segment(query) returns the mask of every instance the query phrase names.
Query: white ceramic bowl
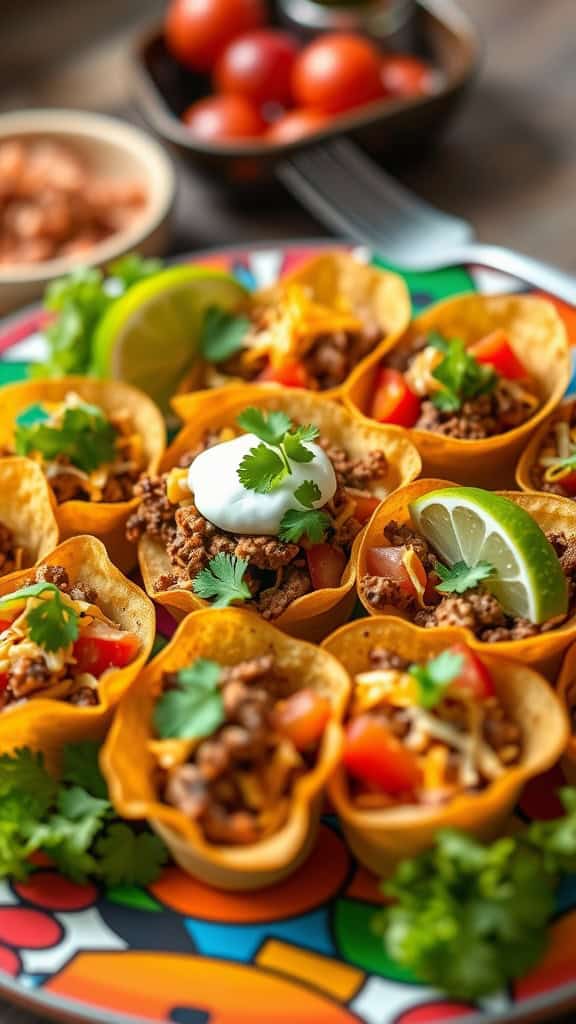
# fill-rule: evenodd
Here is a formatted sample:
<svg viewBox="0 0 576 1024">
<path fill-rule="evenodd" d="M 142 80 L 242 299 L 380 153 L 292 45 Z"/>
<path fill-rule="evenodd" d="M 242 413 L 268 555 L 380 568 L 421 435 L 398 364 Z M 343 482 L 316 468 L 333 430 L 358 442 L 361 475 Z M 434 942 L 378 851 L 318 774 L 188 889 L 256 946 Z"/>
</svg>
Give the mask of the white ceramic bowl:
<svg viewBox="0 0 576 1024">
<path fill-rule="evenodd" d="M 159 256 L 164 253 L 168 237 L 169 218 L 175 193 L 175 179 L 172 164 L 162 147 L 144 131 L 123 121 L 94 113 L 56 109 L 12 112 L 0 115 L 0 142 L 15 139 L 45 138 L 61 142 L 80 155 L 90 170 L 105 176 L 140 180 L 148 193 L 146 203 L 130 225 L 94 246 L 85 256 L 53 259 L 36 264 L 0 268 L 0 315 L 41 295 L 48 281 L 67 273 L 77 265 L 100 266 L 132 250 L 147 256 Z"/>
</svg>

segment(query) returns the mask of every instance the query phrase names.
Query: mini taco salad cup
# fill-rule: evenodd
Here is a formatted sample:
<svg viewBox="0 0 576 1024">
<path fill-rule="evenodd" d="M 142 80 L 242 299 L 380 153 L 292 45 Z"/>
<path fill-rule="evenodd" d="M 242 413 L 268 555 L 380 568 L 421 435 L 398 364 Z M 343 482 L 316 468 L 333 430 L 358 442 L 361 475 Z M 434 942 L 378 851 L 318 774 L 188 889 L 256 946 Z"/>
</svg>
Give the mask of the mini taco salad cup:
<svg viewBox="0 0 576 1024">
<path fill-rule="evenodd" d="M 155 612 L 151 602 L 137 585 L 125 577 L 110 560 L 102 542 L 91 536 L 78 536 L 63 542 L 39 562 L 39 566 L 59 566 L 66 571 L 71 585 L 80 584 L 96 592 L 96 605 L 116 627 L 134 634 L 140 640 L 136 655 L 124 668 L 109 668 L 100 676 L 98 686 L 99 704 L 85 707 L 54 698 L 35 697 L 6 707 L 0 713 L 0 752 L 26 746 L 43 751 L 52 763 L 64 744 L 102 738 L 114 708 L 129 685 L 142 669 L 151 650 L 155 635 Z M 31 579 L 31 571 L 23 570 L 0 579 L 0 599 L 26 586 Z"/>
<path fill-rule="evenodd" d="M 470 630 L 465 629 L 468 645 L 476 651 L 497 650 L 499 656 L 518 660 L 540 671 L 550 679 L 554 679 L 559 669 L 562 657 L 567 648 L 576 638 L 576 614 L 571 614 L 561 625 L 539 634 L 516 640 L 504 640 L 495 644 L 479 641 Z M 357 557 L 357 581 L 367 574 L 368 549 L 388 544 L 384 534 L 385 525 L 393 521 L 401 526 L 411 523 L 410 504 L 426 493 L 455 486 L 454 482 L 438 479 L 419 479 L 401 488 L 379 506 L 362 535 Z M 569 538 L 576 537 L 576 505 L 570 499 L 542 493 L 524 493 L 512 491 L 498 491 L 497 493 L 512 501 L 528 512 L 544 532 L 564 533 Z M 373 607 L 360 590 L 359 597 L 367 612 L 372 615 L 394 615 L 406 620 L 410 616 L 391 605 L 378 609 Z M 419 633 L 429 634 L 436 629 L 415 627 Z"/>
<path fill-rule="evenodd" d="M 51 551 L 58 544 L 59 532 L 55 514 L 55 502 L 47 481 L 39 466 L 31 460 L 20 457 L 7 457 L 0 460 L 0 534 L 3 542 L 0 557 L 0 576 L 32 566 Z"/>
<path fill-rule="evenodd" d="M 516 484 L 524 491 L 547 491 L 572 498 L 576 497 L 576 475 L 574 469 L 559 463 L 571 456 L 576 448 L 576 399 L 570 399 L 562 402 L 551 417 L 537 429 L 523 451 L 516 468 Z"/>
<path fill-rule="evenodd" d="M 560 674 L 558 679 L 557 688 L 558 695 L 567 712 L 571 725 L 570 734 L 564 752 L 562 760 L 562 768 L 569 785 L 576 785 L 576 731 L 575 727 L 576 715 L 576 642 L 568 650 L 565 656 Z"/>
<path fill-rule="evenodd" d="M 173 404 L 185 425 L 165 454 L 160 467 L 162 472 L 175 468 L 184 454 L 195 448 L 209 430 L 235 428 L 238 415 L 246 408 L 253 406 L 263 410 L 283 410 L 296 422 L 303 424 L 311 423 L 319 428 L 321 436 L 346 449 L 352 458 L 363 458 L 373 450 L 382 450 L 386 457 L 386 474 L 366 488 L 380 501 L 403 483 L 415 478 L 420 470 L 420 457 L 403 429 L 362 423 L 338 404 L 305 390 L 274 387 L 240 386 L 223 390 L 217 394 L 207 391 L 174 399 Z M 279 628 L 302 639 L 319 640 L 348 618 L 355 602 L 355 559 L 360 534 L 355 540 L 339 586 L 315 590 L 297 598 L 273 623 Z M 189 590 L 179 589 L 156 590 L 156 580 L 170 572 L 171 566 L 166 549 L 156 540 L 144 534 L 138 545 L 140 567 L 147 593 L 170 610 L 176 618 L 206 606 L 206 602 Z"/>
<path fill-rule="evenodd" d="M 148 396 L 136 389 L 119 381 L 106 381 L 80 376 L 70 376 L 57 379 L 31 380 L 8 385 L 2 388 L 0 418 L 0 448 L 13 449 L 17 419 L 27 410 L 39 406 L 53 409 L 72 395 L 77 396 L 80 401 L 98 407 L 108 416 L 123 415 L 134 429 L 135 443 L 141 459 L 141 471 L 152 472 L 156 470 L 165 448 L 166 436 L 164 421 L 159 410 Z M 132 569 L 136 561 L 134 549 L 125 539 L 125 527 L 128 516 L 138 502 L 132 499 L 116 501 L 64 500 L 56 504 L 55 512 L 62 540 L 87 531 L 103 541 L 113 562 L 125 571 Z"/>
<path fill-rule="evenodd" d="M 115 807 L 126 818 L 146 819 L 164 840 L 178 864 L 190 874 L 211 885 L 230 890 L 250 890 L 272 885 L 295 870 L 306 859 L 314 843 L 320 814 L 323 788 L 340 755 L 342 736 L 341 723 L 351 686 L 345 669 L 330 654 L 315 646 L 289 637 L 253 614 L 240 609 L 210 610 L 197 611 L 182 622 L 170 643 L 147 667 L 121 702 L 102 752 L 101 763 Z M 242 845 L 208 841 L 200 823 L 161 799 L 159 757 L 164 765 L 187 761 L 194 744 L 185 740 L 155 740 L 153 710 L 161 692 L 164 673 L 174 673 L 201 658 L 214 661 L 224 669 L 264 655 L 272 655 L 274 672 L 291 694 L 305 687 L 328 699 L 329 714 L 314 756 L 306 770 L 293 783 L 278 820 L 258 841 Z"/>
<path fill-rule="evenodd" d="M 425 476 L 449 476 L 459 483 L 490 487 L 511 485 L 517 460 L 535 429 L 542 424 L 562 399 L 570 378 L 569 345 L 564 324 L 554 306 L 543 298 L 521 295 L 488 296 L 465 294 L 436 303 L 415 319 L 394 347 L 394 356 L 410 350 L 418 338 L 437 332 L 447 339 L 459 338 L 468 347 L 500 331 L 530 376 L 527 387 L 540 401 L 534 413 L 520 425 L 503 433 L 477 440 L 464 439 L 441 435 L 428 430 L 412 429 L 411 435 L 422 456 Z M 348 406 L 364 417 L 368 417 L 380 367 L 387 359 L 375 351 L 361 369 L 350 378 L 343 390 L 342 398 Z"/>
<path fill-rule="evenodd" d="M 339 395 L 345 383 L 355 379 L 371 355 L 387 351 L 407 328 L 411 313 L 410 295 L 402 278 L 391 271 L 365 263 L 346 251 L 329 251 L 312 258 L 286 275 L 276 284 L 253 294 L 248 304 L 248 314 L 253 314 L 257 324 L 271 324 L 270 333 L 265 335 L 271 344 L 269 348 L 247 347 L 229 364 L 199 365 L 188 379 L 188 389 L 197 386 L 218 386 L 250 380 L 250 375 L 261 372 L 264 358 L 263 380 L 276 380 L 292 387 L 295 367 L 301 367 L 300 373 L 310 378 L 310 387 L 329 398 Z M 314 376 L 314 365 L 306 357 L 313 347 L 315 337 L 321 337 L 324 345 L 331 335 L 359 336 L 359 346 L 353 341 L 347 358 L 351 370 L 336 386 Z M 284 338 L 286 317 L 290 317 L 295 347 L 286 354 Z M 273 346 L 275 330 L 278 334 L 278 347 Z"/>
<path fill-rule="evenodd" d="M 568 732 L 567 718 L 561 703 L 545 679 L 532 668 L 520 662 L 500 657 L 494 650 L 481 652 L 481 661 L 490 674 L 496 695 L 508 718 L 520 730 L 520 753 L 516 762 L 482 789 L 464 792 L 437 806 L 398 802 L 378 809 L 364 809 L 354 802 L 348 775 L 342 763 L 331 777 L 329 794 L 341 821 L 350 847 L 361 862 L 378 876 L 392 873 L 398 861 L 415 855 L 433 844 L 437 830 L 446 827 L 462 829 L 482 840 L 489 840 L 501 834 L 525 783 L 555 764 L 564 749 Z M 466 632 L 458 629 L 421 630 L 406 622 L 386 616 L 358 620 L 342 627 L 321 645 L 342 663 L 350 675 L 354 694 L 354 678 L 371 668 L 370 652 L 376 648 L 390 651 L 413 663 L 423 663 L 457 644 L 470 643 Z"/>
</svg>

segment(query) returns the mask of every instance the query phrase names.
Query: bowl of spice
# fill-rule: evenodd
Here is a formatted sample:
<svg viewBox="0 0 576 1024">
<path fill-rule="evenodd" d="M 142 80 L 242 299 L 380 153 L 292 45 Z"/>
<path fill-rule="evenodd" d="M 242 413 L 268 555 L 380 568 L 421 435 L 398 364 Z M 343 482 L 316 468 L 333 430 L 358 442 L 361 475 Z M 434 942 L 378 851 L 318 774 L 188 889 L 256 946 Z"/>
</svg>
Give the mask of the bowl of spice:
<svg viewBox="0 0 576 1024">
<path fill-rule="evenodd" d="M 93 113 L 57 109 L 14 112 L 0 115 L 0 314 L 40 295 L 48 281 L 70 272 L 77 265 L 103 265 L 134 249 L 149 257 L 163 254 L 167 243 L 169 218 L 174 195 L 174 171 L 162 147 L 142 130 L 120 120 Z"/>
</svg>

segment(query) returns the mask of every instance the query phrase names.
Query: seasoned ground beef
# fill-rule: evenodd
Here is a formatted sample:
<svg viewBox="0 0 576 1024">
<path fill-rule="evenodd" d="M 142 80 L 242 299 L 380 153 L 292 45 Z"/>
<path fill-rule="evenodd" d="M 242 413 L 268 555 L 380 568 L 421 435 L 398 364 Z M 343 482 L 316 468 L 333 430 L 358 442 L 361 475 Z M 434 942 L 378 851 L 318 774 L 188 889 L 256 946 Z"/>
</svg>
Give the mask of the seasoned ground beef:
<svg viewBox="0 0 576 1024">
<path fill-rule="evenodd" d="M 94 604 L 97 602 L 97 592 L 86 583 L 82 582 L 71 583 L 67 570 L 61 566 L 55 565 L 43 565 L 37 567 L 34 571 L 33 575 L 27 580 L 27 584 L 39 582 L 47 582 L 52 583 L 73 600 L 83 601 Z"/>
<path fill-rule="evenodd" d="M 4 575 L 13 571 L 17 568 L 16 563 L 16 551 L 13 531 L 4 523 L 0 521 L 0 575 Z"/>
<path fill-rule="evenodd" d="M 364 596 L 368 603 L 378 610 L 382 610 L 388 606 L 393 606 L 402 611 L 413 612 L 418 608 L 417 599 L 410 593 L 401 587 L 398 581 L 379 576 L 365 574 L 359 581 L 360 594 Z"/>
<path fill-rule="evenodd" d="M 403 546 L 412 550 L 419 557 L 427 571 L 432 571 L 435 567 L 437 560 L 426 540 L 418 534 L 409 526 L 405 524 L 399 524 L 392 519 L 384 528 L 384 535 L 389 544 L 393 546 Z"/>
<path fill-rule="evenodd" d="M 377 481 L 385 478 L 388 470 L 388 464 L 384 452 L 380 450 L 372 450 L 365 458 L 359 459 L 351 458 L 345 450 L 320 438 L 319 442 L 323 447 L 333 466 L 339 486 L 362 490 Z"/>
<path fill-rule="evenodd" d="M 456 412 L 444 412 L 438 409 L 432 401 L 427 400 L 422 403 L 420 416 L 415 425 L 415 429 L 426 430 L 449 437 L 470 440 L 479 440 L 506 432 L 522 424 L 533 415 L 534 409 L 532 405 L 514 396 L 506 382 L 500 380 L 492 392 L 463 403 L 461 409 Z"/>
<path fill-rule="evenodd" d="M 161 476 L 155 477 L 143 476 L 135 487 L 134 494 L 141 499 L 136 511 L 129 517 L 127 524 L 127 539 L 134 542 L 145 534 L 166 544 L 173 540 L 176 532 L 175 513 L 175 508 L 169 501 L 166 495 L 165 479 Z"/>
<path fill-rule="evenodd" d="M 387 670 L 405 671 L 411 664 L 409 660 L 394 652 L 388 649 L 376 647 L 369 652 L 370 667 L 374 669 Z"/>
</svg>

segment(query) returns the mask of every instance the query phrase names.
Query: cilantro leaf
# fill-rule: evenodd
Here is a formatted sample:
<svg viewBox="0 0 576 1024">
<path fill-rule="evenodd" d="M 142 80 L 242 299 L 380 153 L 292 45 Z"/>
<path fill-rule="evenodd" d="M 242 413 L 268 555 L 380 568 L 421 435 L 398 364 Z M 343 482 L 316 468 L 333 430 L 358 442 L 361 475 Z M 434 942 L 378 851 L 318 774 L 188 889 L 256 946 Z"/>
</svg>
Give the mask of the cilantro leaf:
<svg viewBox="0 0 576 1024">
<path fill-rule="evenodd" d="M 87 472 L 94 470 L 104 463 L 113 461 L 115 453 L 116 432 L 102 410 L 95 406 L 83 403 L 83 404 L 65 409 L 60 425 L 51 425 L 45 422 L 38 422 L 27 425 L 23 423 L 17 424 L 15 432 L 15 451 L 22 456 L 38 452 L 48 460 L 61 456 L 66 456 L 74 466 Z"/>
<path fill-rule="evenodd" d="M 320 510 L 298 509 L 290 509 L 282 517 L 279 534 L 280 539 L 286 542 L 299 542 L 303 536 L 307 536 L 309 541 L 313 544 L 321 543 L 331 524 L 328 514 Z"/>
<path fill-rule="evenodd" d="M 439 331 L 433 330 L 427 333 L 426 340 L 427 345 L 443 353 L 447 352 L 449 347 L 449 342 Z"/>
<path fill-rule="evenodd" d="M 98 757 L 100 746 L 96 741 L 86 741 L 79 743 L 67 744 L 63 752 L 63 762 L 62 781 L 84 788 L 90 795 L 102 799 L 107 799 L 107 786 L 100 770 Z"/>
<path fill-rule="evenodd" d="M 315 440 L 319 434 L 318 428 L 313 425 L 304 425 L 285 435 L 283 446 L 288 457 L 294 461 L 300 463 L 305 463 L 313 461 L 315 453 L 305 446 L 303 442 L 310 442 Z"/>
<path fill-rule="evenodd" d="M 95 268 L 78 267 L 68 275 L 51 283 L 47 289 L 44 302 L 45 308 L 56 316 L 44 331 L 50 354 L 47 362 L 35 368 L 34 376 L 60 376 L 73 373 L 86 373 L 89 369 L 92 356 L 92 341 L 96 326 L 114 299 L 105 289 L 103 273 Z"/>
<path fill-rule="evenodd" d="M 238 478 L 245 488 L 261 494 L 266 494 L 273 490 L 288 474 L 285 464 L 279 454 L 267 445 L 263 443 L 251 449 L 243 458 L 237 470 Z"/>
<path fill-rule="evenodd" d="M 441 701 L 447 688 L 458 676 L 462 669 L 463 663 L 463 656 L 445 649 L 440 655 L 424 664 L 414 664 L 409 667 L 409 674 L 418 682 L 418 699 L 421 706 L 428 709 L 433 708 Z"/>
<path fill-rule="evenodd" d="M 211 735 L 225 719 L 224 708 L 219 686 L 222 673 L 221 668 L 216 662 L 200 658 L 186 669 L 179 672 L 177 678 L 177 686 L 166 691 L 157 702 L 154 709 L 154 725 L 160 738 L 199 738 Z"/>
<path fill-rule="evenodd" d="M 161 259 L 142 257 L 138 252 L 131 252 L 117 259 L 107 266 L 107 273 L 122 286 L 122 294 L 134 285 L 160 272 L 164 268 Z"/>
<path fill-rule="evenodd" d="M 434 588 L 441 593 L 455 593 L 462 594 L 471 589 L 475 588 L 478 584 L 494 575 L 496 569 L 488 562 L 483 560 L 470 567 L 464 561 L 459 561 L 449 569 L 437 561 L 435 568 L 436 572 L 443 581 Z"/>
<path fill-rule="evenodd" d="M 200 350 L 203 357 L 206 361 L 217 364 L 225 361 L 242 349 L 244 340 L 250 327 L 250 321 L 248 317 L 231 313 L 219 307 L 210 307 L 205 311 L 200 338 Z"/>
<path fill-rule="evenodd" d="M 193 584 L 193 590 L 200 597 L 207 600 L 217 598 L 213 603 L 213 607 L 228 607 L 232 602 L 249 600 L 252 596 L 244 577 L 248 564 L 247 560 L 221 552 L 214 556 L 207 565 L 195 578 Z"/>
<path fill-rule="evenodd" d="M 56 794 L 57 784 L 45 767 L 44 758 L 42 752 L 34 752 L 25 746 L 9 754 L 0 755 L 0 798 L 9 797 L 16 793 L 27 809 L 29 813 L 42 817 L 51 805 Z"/>
<path fill-rule="evenodd" d="M 287 414 L 280 410 L 274 410 L 267 413 L 255 407 L 247 407 L 237 418 L 238 425 L 248 433 L 253 433 L 262 441 L 269 445 L 278 446 L 282 443 L 285 435 L 292 427 L 292 422 Z"/>
<path fill-rule="evenodd" d="M 315 503 L 321 499 L 321 492 L 319 487 L 313 480 L 305 480 L 294 492 L 295 498 L 306 508 L 311 509 Z"/>
<path fill-rule="evenodd" d="M 459 339 L 451 339 L 442 350 L 445 355 L 431 375 L 443 385 L 443 389 L 432 393 L 431 400 L 441 411 L 457 411 L 464 402 L 490 392 L 495 387 L 498 378 L 492 367 L 481 364 L 468 352 L 463 342 Z M 433 340 L 434 347 L 439 347 L 438 342 Z"/>
<path fill-rule="evenodd" d="M 79 631 L 79 614 L 73 607 L 64 600 L 59 590 L 55 587 L 53 595 L 49 600 L 41 600 L 38 605 L 28 610 L 26 619 L 31 640 L 47 652 L 54 652 L 66 647 L 77 639 Z"/>
<path fill-rule="evenodd" d="M 148 831 L 136 833 L 125 823 L 119 822 L 111 825 L 104 836 L 99 838 L 96 844 L 96 854 L 99 859 L 99 873 L 107 886 L 126 885 L 146 886 L 157 878 L 161 868 L 167 862 L 167 851 L 160 838 Z"/>
</svg>

